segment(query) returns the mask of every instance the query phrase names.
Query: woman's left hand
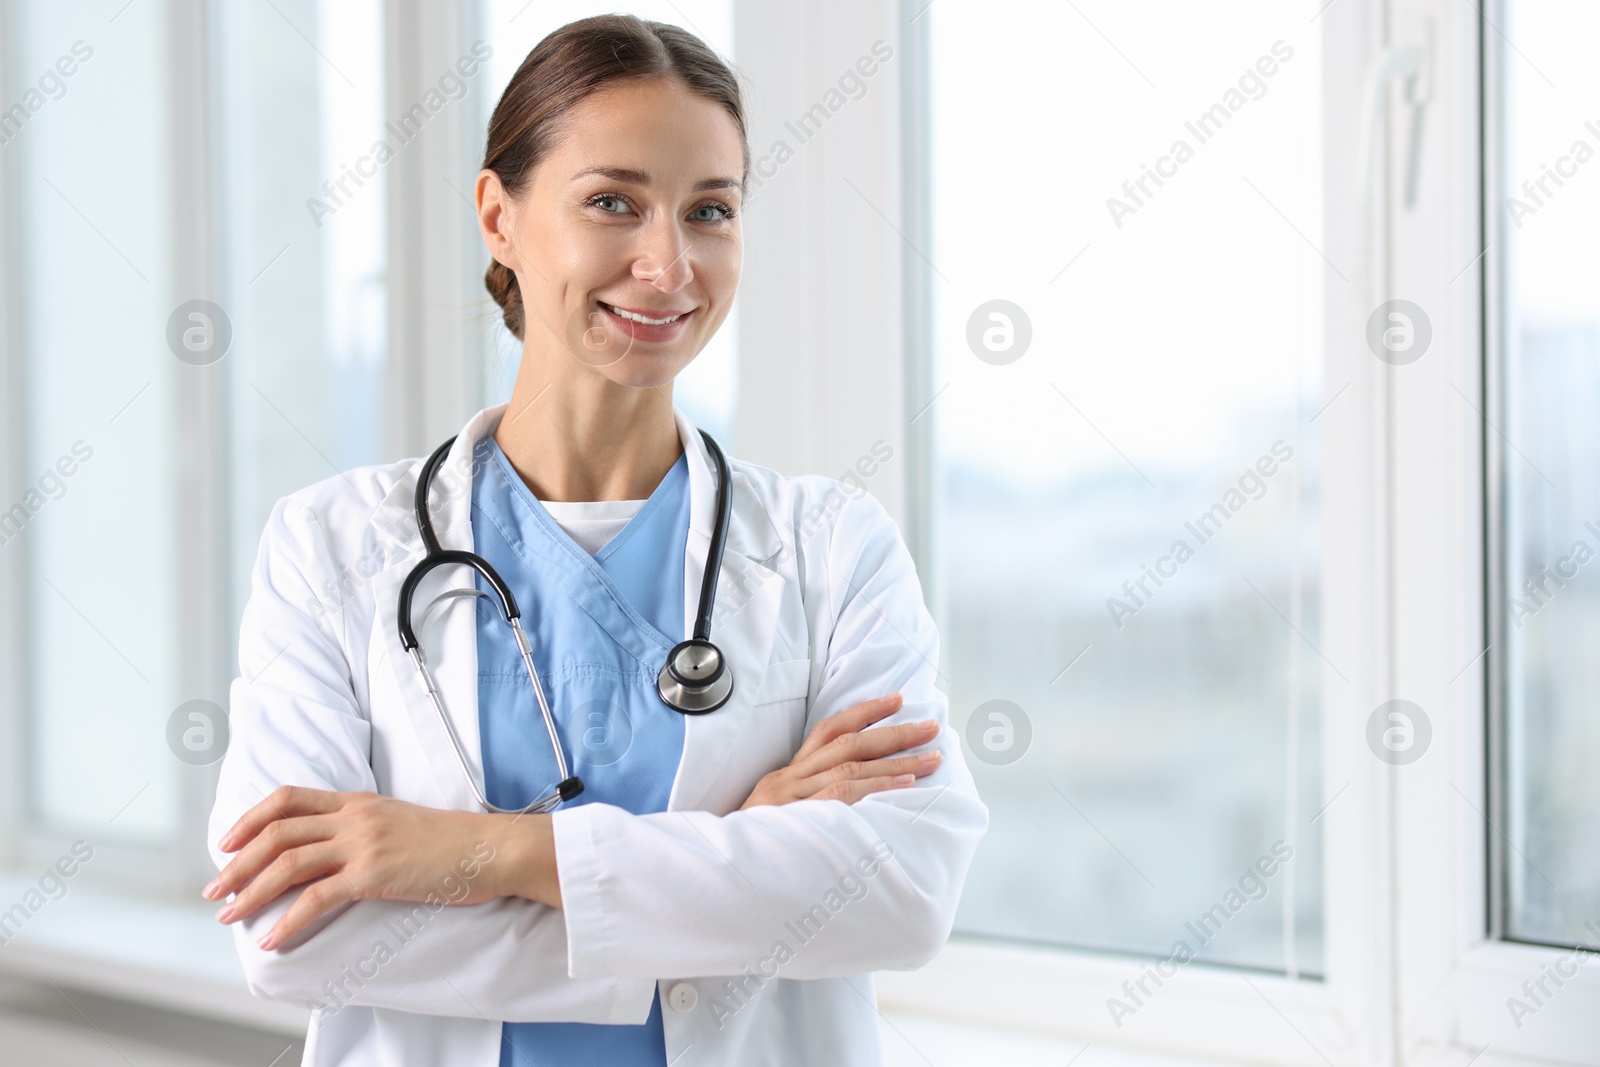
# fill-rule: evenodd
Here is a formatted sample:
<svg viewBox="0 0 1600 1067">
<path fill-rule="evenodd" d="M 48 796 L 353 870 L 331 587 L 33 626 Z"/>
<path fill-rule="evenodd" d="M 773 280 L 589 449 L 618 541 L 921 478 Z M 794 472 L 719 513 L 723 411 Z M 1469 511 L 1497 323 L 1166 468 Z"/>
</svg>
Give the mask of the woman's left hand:
<svg viewBox="0 0 1600 1067">
<path fill-rule="evenodd" d="M 281 946 L 323 914 L 347 902 L 374 899 L 469 905 L 513 894 L 514 877 L 506 858 L 496 860 L 497 850 L 504 851 L 513 817 L 425 807 L 370 792 L 337 792 L 284 785 L 244 814 L 218 843 L 222 851 L 238 853 L 202 894 L 210 900 L 238 894 L 216 917 L 228 924 L 250 915 L 296 885 L 310 883 L 260 943 L 263 950 Z M 526 815 L 519 830 L 525 838 L 537 834 L 537 815 Z"/>
</svg>

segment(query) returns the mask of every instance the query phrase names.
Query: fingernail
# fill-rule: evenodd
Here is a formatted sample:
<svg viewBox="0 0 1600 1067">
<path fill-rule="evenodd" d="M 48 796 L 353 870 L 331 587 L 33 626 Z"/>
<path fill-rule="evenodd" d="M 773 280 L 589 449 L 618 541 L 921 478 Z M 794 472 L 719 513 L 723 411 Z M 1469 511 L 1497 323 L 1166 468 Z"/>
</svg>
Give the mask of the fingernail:
<svg viewBox="0 0 1600 1067">
<path fill-rule="evenodd" d="M 918 758 L 920 763 L 925 766 L 930 766 L 939 762 L 942 757 L 942 753 L 936 750 L 920 754 Z"/>
<path fill-rule="evenodd" d="M 216 899 L 219 879 L 214 879 L 203 889 L 202 894 L 205 899 Z"/>
<path fill-rule="evenodd" d="M 938 719 L 929 719 L 921 721 L 918 725 L 921 729 L 937 729 L 938 725 Z"/>
<path fill-rule="evenodd" d="M 909 774 L 903 774 L 895 777 L 893 782 L 897 785 L 909 785 L 916 781 L 915 775 Z"/>
<path fill-rule="evenodd" d="M 270 932 L 258 941 L 258 946 L 264 950 L 269 950 L 275 946 L 274 935 Z"/>
<path fill-rule="evenodd" d="M 902 694 L 896 691 L 881 697 L 881 702 L 885 704 L 891 703 Z"/>
<path fill-rule="evenodd" d="M 232 844 L 232 835 L 230 833 L 224 835 L 219 841 L 218 846 L 220 850 L 227 851 L 231 850 Z"/>
<path fill-rule="evenodd" d="M 229 904 L 219 909 L 216 915 L 217 920 L 225 923 L 231 920 L 234 914 L 234 904 Z"/>
</svg>

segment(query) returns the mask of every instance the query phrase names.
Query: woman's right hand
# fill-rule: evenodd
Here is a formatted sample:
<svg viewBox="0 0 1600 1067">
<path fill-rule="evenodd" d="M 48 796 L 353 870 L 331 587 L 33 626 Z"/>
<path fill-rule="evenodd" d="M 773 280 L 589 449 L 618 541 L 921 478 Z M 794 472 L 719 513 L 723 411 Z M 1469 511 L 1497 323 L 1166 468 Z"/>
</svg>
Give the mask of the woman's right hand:
<svg viewBox="0 0 1600 1067">
<path fill-rule="evenodd" d="M 942 755 L 935 749 L 919 756 L 883 757 L 932 741 L 939 733 L 937 719 L 870 729 L 865 728 L 899 710 L 903 698 L 898 691 L 854 706 L 819 723 L 787 766 L 764 775 L 739 811 L 763 804 L 780 805 L 803 799 L 837 799 L 851 804 L 874 792 L 913 785 L 916 779 L 936 770 Z"/>
</svg>

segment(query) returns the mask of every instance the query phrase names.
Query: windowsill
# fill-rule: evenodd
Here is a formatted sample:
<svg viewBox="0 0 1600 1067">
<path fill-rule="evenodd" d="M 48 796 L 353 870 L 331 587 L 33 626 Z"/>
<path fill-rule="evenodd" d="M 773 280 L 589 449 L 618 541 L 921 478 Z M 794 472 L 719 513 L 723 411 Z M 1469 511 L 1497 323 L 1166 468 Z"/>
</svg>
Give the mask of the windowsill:
<svg viewBox="0 0 1600 1067">
<path fill-rule="evenodd" d="M 1092 1060 L 1094 1067 L 1224 1067 L 1219 1061 L 1194 1059 L 1135 1049 L 1029 1033 L 886 1010 L 880 1013 L 880 1033 L 884 1067 L 927 1067 L 929 1063 L 945 1067 L 967 1067 L 1003 1063 L 1011 1067 L 1058 1067 L 1071 1063 L 1092 1045 L 1095 1051 Z"/>
<path fill-rule="evenodd" d="M 0 947 L 0 972 L 23 978 L 48 980 L 114 998 L 300 1038 L 306 1033 L 307 1012 L 292 1006 L 255 997 L 249 991 L 234 949 L 232 930 L 214 921 L 215 905 L 198 901 L 193 905 L 121 894 L 102 886 L 70 883 L 67 897 L 48 901 L 13 939 Z M 881 1039 L 887 1067 L 927 1063 L 923 1048 L 937 1051 L 936 1061 L 945 1067 L 983 1063 L 1061 1064 L 1082 1050 L 1084 1042 L 930 1018 L 891 1009 L 882 1012 Z M 1199 1067 L 1202 1062 L 1099 1047 L 1096 1062 L 1104 1067 Z M 37 884 L 37 877 L 0 871 L 0 901 L 18 901 Z"/>
<path fill-rule="evenodd" d="M 46 979 L 112 997 L 298 1037 L 305 1036 L 309 1013 L 293 1006 L 252 996 L 234 949 L 232 930 L 214 920 L 215 905 L 198 900 L 192 905 L 120 894 L 100 886 L 70 883 L 66 897 L 48 901 L 10 941 L 0 946 L 0 971 L 21 977 Z M 38 874 L 25 875 L 0 871 L 0 901 L 17 902 L 38 885 Z"/>
</svg>

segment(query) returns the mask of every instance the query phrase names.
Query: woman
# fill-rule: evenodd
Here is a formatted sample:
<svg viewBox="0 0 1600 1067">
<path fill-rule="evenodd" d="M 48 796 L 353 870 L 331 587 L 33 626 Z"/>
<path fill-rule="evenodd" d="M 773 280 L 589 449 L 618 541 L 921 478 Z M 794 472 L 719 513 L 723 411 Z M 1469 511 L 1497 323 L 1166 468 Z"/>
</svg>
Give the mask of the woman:
<svg viewBox="0 0 1600 1067">
<path fill-rule="evenodd" d="M 989 818 L 945 723 L 947 700 L 935 686 L 938 640 L 905 545 L 881 505 L 835 480 L 726 461 L 671 402 L 672 381 L 724 322 L 740 276 L 742 203 L 749 151 L 736 78 L 694 35 L 667 25 L 608 15 L 553 32 L 522 63 L 495 110 L 475 194 L 480 228 L 493 260 L 486 282 L 524 351 L 510 402 L 478 412 L 439 456 L 425 510 L 440 550 L 475 549 L 489 569 L 449 563 L 406 582 L 428 547 L 412 507 L 423 460 L 352 470 L 279 500 L 262 539 L 231 698 L 231 737 L 208 835 L 220 875 L 204 892 L 230 924 L 253 992 L 313 1007 L 307 1064 L 871 1064 L 879 1061 L 871 970 L 923 965 L 946 940 L 967 867 Z M 692 715 L 669 707 L 663 663 L 681 647 L 699 664 L 706 643 L 690 641 L 708 571 L 716 581 L 711 634 L 733 686 L 679 673 Z M 488 569 L 514 598 L 533 653 L 525 665 Z M 730 492 L 720 570 L 716 567 L 720 469 Z M 554 782 L 571 776 L 561 800 L 539 806 Z M 427 657 L 413 667 L 408 622 Z"/>
</svg>

